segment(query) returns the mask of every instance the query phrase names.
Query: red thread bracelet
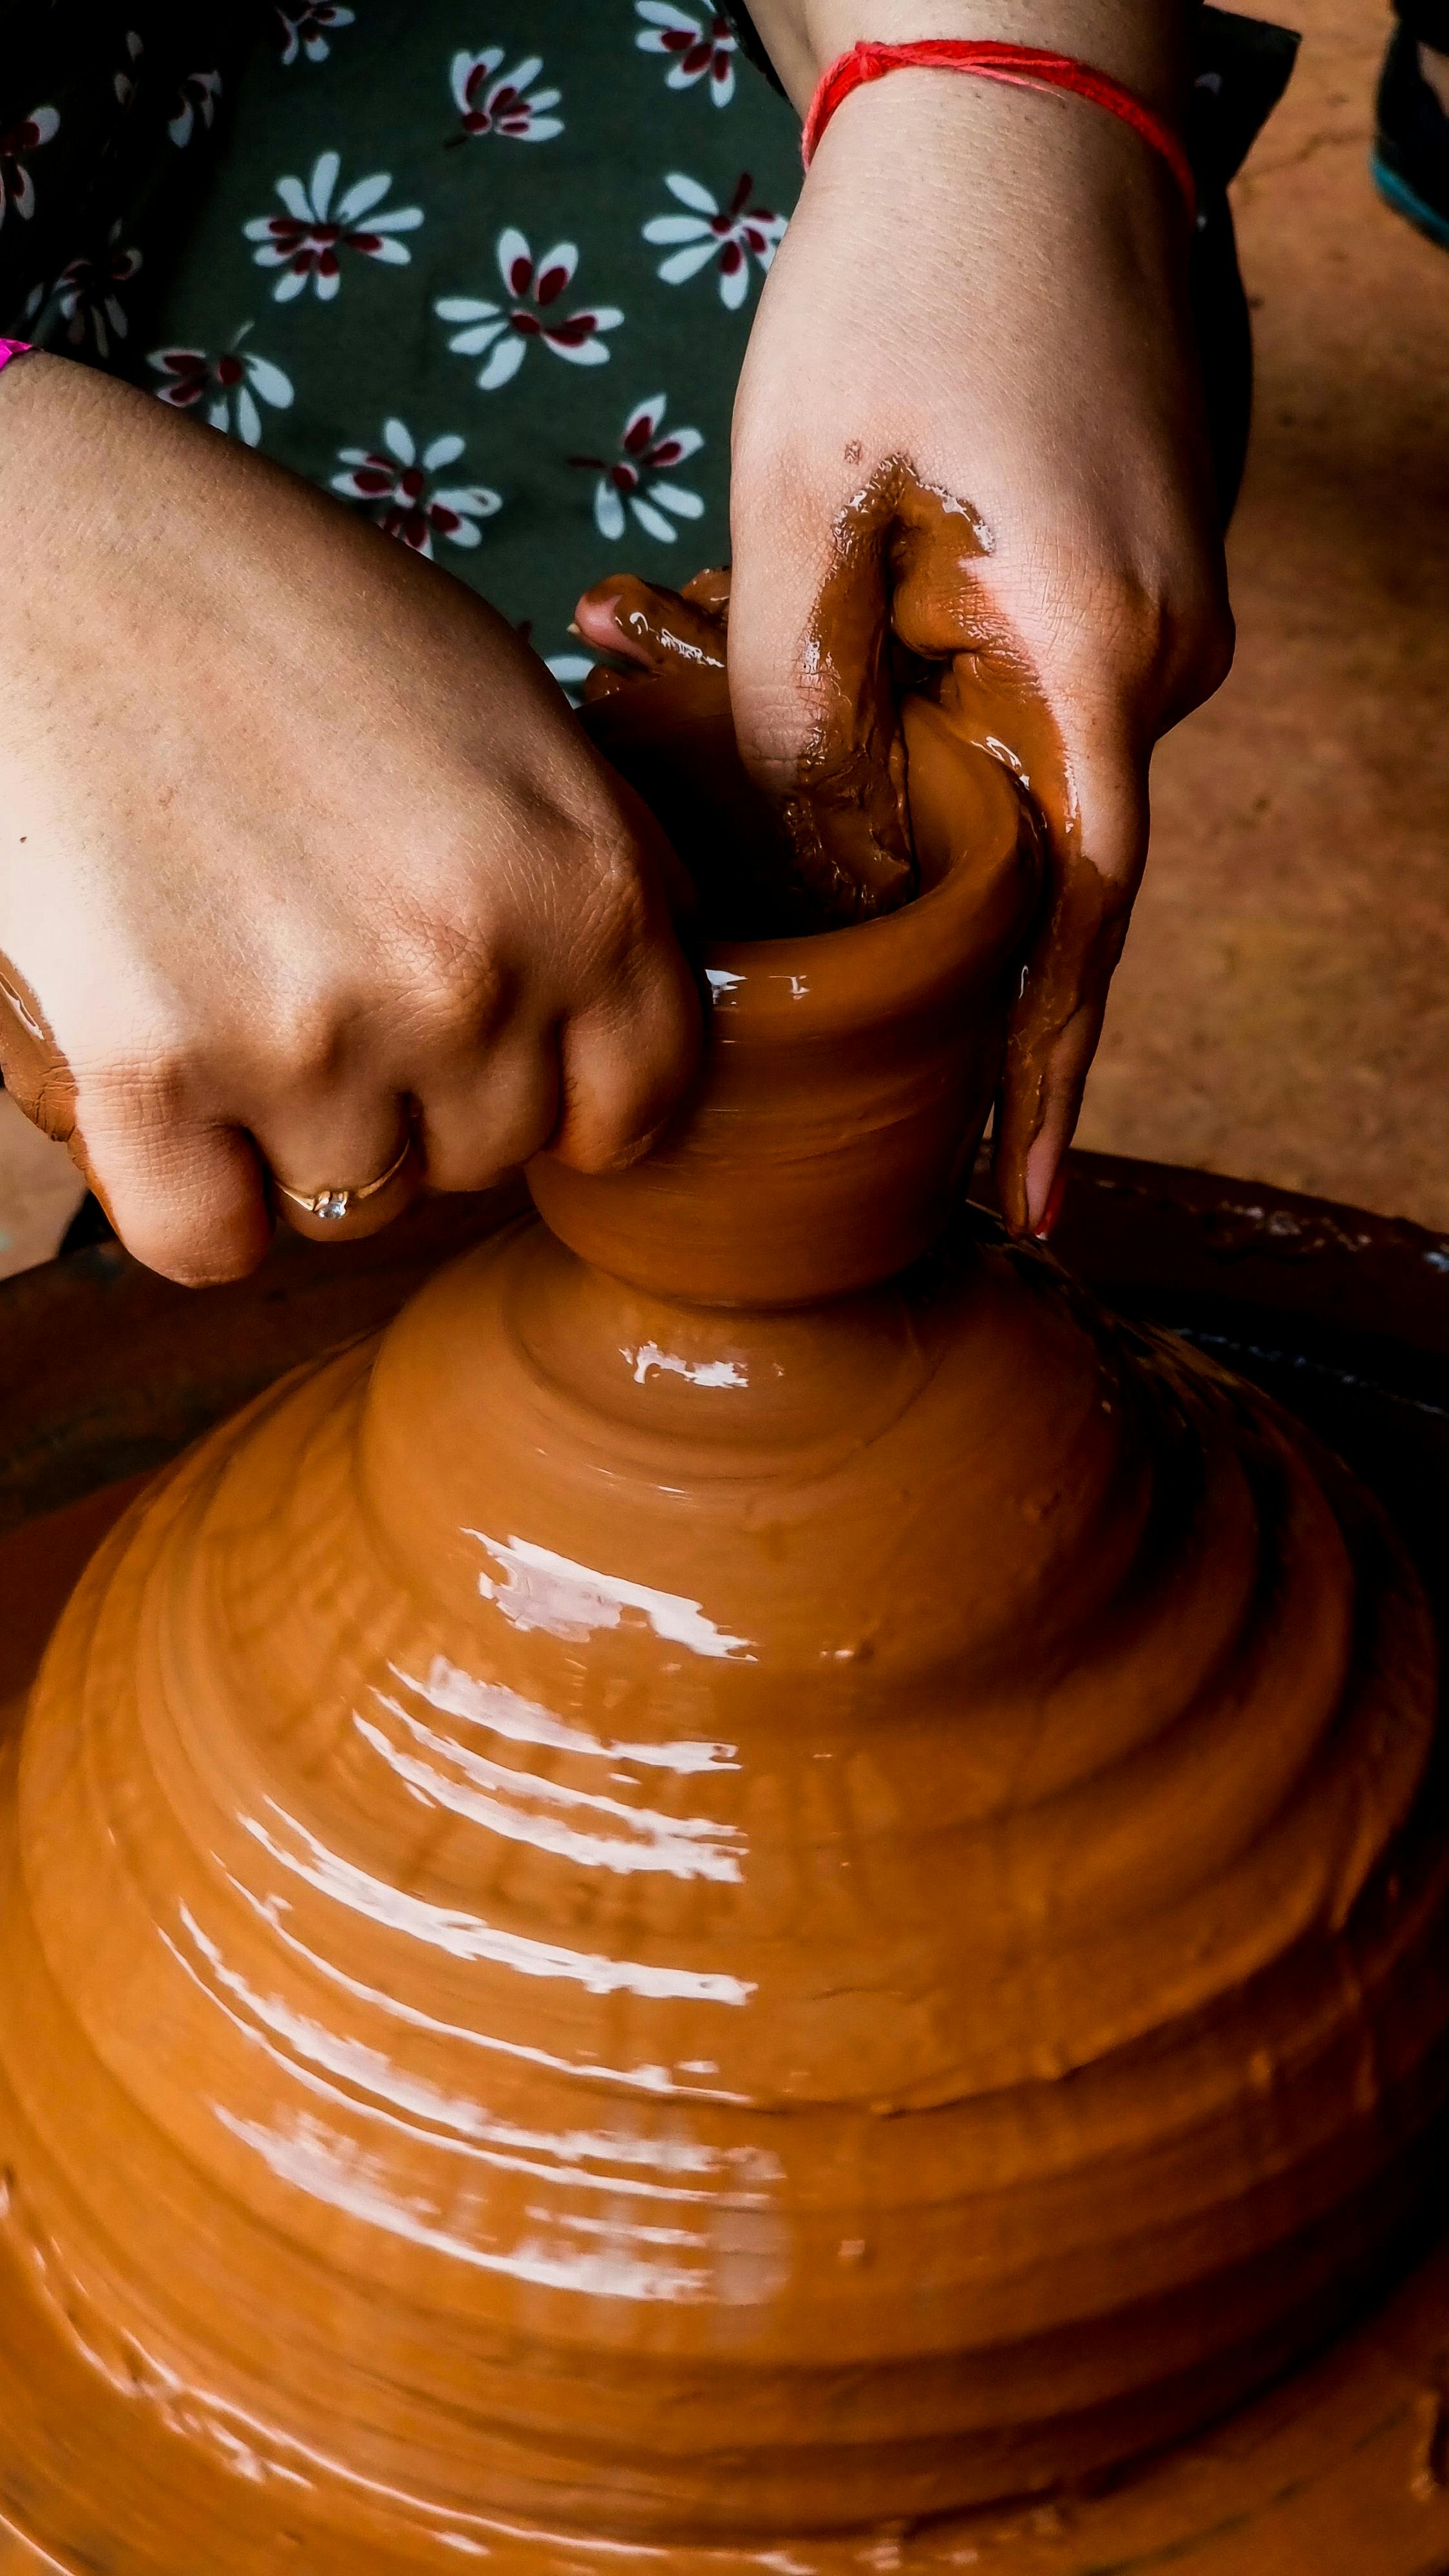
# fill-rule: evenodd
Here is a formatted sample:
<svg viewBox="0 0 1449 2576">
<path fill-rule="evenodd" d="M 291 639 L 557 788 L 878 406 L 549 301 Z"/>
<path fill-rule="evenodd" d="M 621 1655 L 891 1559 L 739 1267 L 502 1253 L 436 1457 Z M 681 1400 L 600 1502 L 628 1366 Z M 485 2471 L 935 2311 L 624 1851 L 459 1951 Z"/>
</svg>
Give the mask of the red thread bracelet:
<svg viewBox="0 0 1449 2576">
<path fill-rule="evenodd" d="M 1066 91 L 1114 114 L 1162 157 L 1171 171 L 1192 219 L 1196 212 L 1196 187 L 1182 140 L 1145 102 L 1113 78 L 1070 56 L 1038 48 L 990 40 L 929 39 L 897 44 L 861 42 L 828 67 L 814 93 L 802 134 L 802 159 L 807 170 L 831 117 L 854 89 L 904 67 L 954 71 L 1023 88 Z"/>
</svg>

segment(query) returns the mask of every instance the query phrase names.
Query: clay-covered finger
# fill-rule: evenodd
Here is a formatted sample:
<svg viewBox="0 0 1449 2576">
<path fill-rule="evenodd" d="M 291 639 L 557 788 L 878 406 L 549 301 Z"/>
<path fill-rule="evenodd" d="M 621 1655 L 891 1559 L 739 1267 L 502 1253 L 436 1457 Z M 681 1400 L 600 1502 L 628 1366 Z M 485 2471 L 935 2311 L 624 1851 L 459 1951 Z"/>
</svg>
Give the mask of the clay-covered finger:
<svg viewBox="0 0 1449 2576">
<path fill-rule="evenodd" d="M 1006 1061 L 996 1119 L 994 1158 L 998 1193 L 1007 1222 L 1018 1234 L 1040 1230 L 1080 1109 L 1083 1090 L 1100 1034 L 1111 980 L 1121 954 L 1146 853 L 1148 818 L 1145 761 L 1105 720 L 1099 730 L 1105 739 L 1074 751 L 1063 745 L 1061 774 L 1068 789 L 1047 799 L 1047 893 L 1009 1026 Z"/>
<path fill-rule="evenodd" d="M 75 1079 L 37 997 L 14 963 L 0 955 L 0 1080 L 27 1118 L 54 1141 L 70 1144 L 75 1130 Z"/>
<path fill-rule="evenodd" d="M 612 576 L 586 591 L 576 606 L 575 623 L 581 638 L 599 650 L 659 675 L 673 669 L 725 668 L 730 575 L 717 570 L 697 576 L 680 592 L 630 574 Z M 585 688 L 586 703 L 607 692 L 617 675 L 596 669 Z"/>
<path fill-rule="evenodd" d="M 799 870 L 820 907 L 822 927 L 893 908 L 915 891 L 905 774 L 890 645 L 891 547 L 904 468 L 892 460 L 854 484 L 845 478 L 834 514 L 800 507 L 782 468 L 758 472 L 735 513 L 729 652 L 731 694 L 740 748 L 748 770 L 780 806 Z"/>
<path fill-rule="evenodd" d="M 1009 1025 L 1006 1062 L 996 1117 L 994 1155 L 998 1194 L 1009 1225 L 1020 1234 L 1040 1229 L 1076 1119 L 1145 857 L 1147 832 L 1146 760 L 1157 708 L 1137 666 L 1114 656 L 1106 632 L 1046 676 L 991 594 L 980 569 L 990 558 L 934 496 L 915 489 L 903 502 L 892 613 L 899 642 L 935 676 L 934 689 L 961 735 L 1012 769 L 1038 817 L 1045 865 L 1043 895 Z"/>
</svg>

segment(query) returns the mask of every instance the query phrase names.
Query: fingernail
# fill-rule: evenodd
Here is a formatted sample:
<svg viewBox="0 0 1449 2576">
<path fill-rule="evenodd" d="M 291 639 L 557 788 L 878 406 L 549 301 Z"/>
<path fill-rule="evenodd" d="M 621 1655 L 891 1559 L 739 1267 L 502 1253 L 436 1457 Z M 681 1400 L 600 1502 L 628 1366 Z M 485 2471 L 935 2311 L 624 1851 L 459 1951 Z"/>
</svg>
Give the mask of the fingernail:
<svg viewBox="0 0 1449 2576">
<path fill-rule="evenodd" d="M 1059 1219 L 1064 1199 L 1067 1177 L 1065 1164 L 1058 1168 L 1040 1223 L 1034 1232 L 1034 1239 L 1043 1244 L 1047 1243 Z"/>
</svg>

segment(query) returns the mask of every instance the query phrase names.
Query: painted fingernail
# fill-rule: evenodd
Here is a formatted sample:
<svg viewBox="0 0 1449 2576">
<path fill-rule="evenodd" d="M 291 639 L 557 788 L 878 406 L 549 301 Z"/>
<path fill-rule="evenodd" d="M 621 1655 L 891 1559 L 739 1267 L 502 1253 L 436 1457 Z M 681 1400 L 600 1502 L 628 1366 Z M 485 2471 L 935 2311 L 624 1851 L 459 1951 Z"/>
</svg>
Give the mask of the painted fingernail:
<svg viewBox="0 0 1449 2576">
<path fill-rule="evenodd" d="M 1064 1164 L 1058 1168 L 1039 1226 L 1035 1230 L 1034 1239 L 1043 1244 L 1047 1243 L 1059 1219 L 1064 1199 L 1067 1175 Z"/>
</svg>

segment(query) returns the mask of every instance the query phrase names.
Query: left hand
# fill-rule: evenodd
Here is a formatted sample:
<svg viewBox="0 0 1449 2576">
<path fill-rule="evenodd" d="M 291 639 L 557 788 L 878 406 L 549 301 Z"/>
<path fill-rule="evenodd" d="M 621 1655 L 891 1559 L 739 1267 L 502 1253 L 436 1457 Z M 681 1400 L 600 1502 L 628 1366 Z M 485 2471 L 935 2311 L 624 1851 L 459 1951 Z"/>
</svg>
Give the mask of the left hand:
<svg viewBox="0 0 1449 2576">
<path fill-rule="evenodd" d="M 901 848 L 900 762 L 883 659 L 888 628 L 923 656 L 950 661 L 975 736 L 1024 776 L 1048 830 L 1051 889 L 1013 1023 L 996 1132 L 997 1180 L 1007 1221 L 1019 1232 L 1045 1229 L 1146 852 L 1148 759 L 1157 737 L 1220 684 L 1231 658 L 1231 627 L 1185 290 L 1186 214 L 1170 178 L 1138 136 L 1096 107 L 929 71 L 902 71 L 847 98 L 827 131 L 764 293 L 735 410 L 730 678 L 745 762 L 773 794 L 813 805 L 821 829 Z"/>
</svg>

